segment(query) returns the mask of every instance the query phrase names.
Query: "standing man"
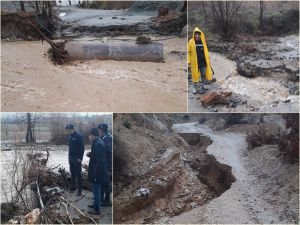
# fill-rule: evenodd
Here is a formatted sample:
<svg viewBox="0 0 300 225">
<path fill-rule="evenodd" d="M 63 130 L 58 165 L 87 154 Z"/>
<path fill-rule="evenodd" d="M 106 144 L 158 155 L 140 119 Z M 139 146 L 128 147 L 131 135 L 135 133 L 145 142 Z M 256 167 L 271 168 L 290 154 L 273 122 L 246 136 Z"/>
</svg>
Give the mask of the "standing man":
<svg viewBox="0 0 300 225">
<path fill-rule="evenodd" d="M 213 75 L 212 70 L 210 64 L 210 60 L 207 46 L 204 33 L 197 27 L 196 26 L 193 33 L 193 37 L 189 40 L 188 47 L 188 63 L 191 68 L 193 87 L 193 94 L 197 94 L 197 85 L 199 82 L 210 81 L 213 79 L 212 76 Z M 204 93 L 204 89 L 201 85 L 201 92 Z"/>
<path fill-rule="evenodd" d="M 111 206 L 111 202 L 110 197 L 112 190 L 112 145 L 112 136 L 108 131 L 108 125 L 104 123 L 100 123 L 98 127 L 100 136 L 104 142 L 106 147 L 107 152 L 107 156 L 108 176 L 108 181 L 104 183 L 101 192 L 101 196 L 102 206 Z"/>
<path fill-rule="evenodd" d="M 82 194 L 82 163 L 84 152 L 84 141 L 82 135 L 78 132 L 74 130 L 74 125 L 72 124 L 68 124 L 65 128 L 68 132 L 70 136 L 68 141 L 69 147 L 69 161 L 71 176 L 71 186 L 70 191 L 75 191 L 76 189 L 76 182 L 77 184 L 77 196 L 81 196 Z"/>
<path fill-rule="evenodd" d="M 90 158 L 89 166 L 88 171 L 88 179 L 92 184 L 92 188 L 94 197 L 94 201 L 93 205 L 88 205 L 88 207 L 95 209 L 92 211 L 88 211 L 88 213 L 96 215 L 100 215 L 101 211 L 101 189 L 102 185 L 106 182 L 108 182 L 107 163 L 107 157 L 105 144 L 103 140 L 99 137 L 99 132 L 98 128 L 92 128 L 90 132 L 89 138 L 92 145 L 91 151 L 88 155 Z"/>
</svg>

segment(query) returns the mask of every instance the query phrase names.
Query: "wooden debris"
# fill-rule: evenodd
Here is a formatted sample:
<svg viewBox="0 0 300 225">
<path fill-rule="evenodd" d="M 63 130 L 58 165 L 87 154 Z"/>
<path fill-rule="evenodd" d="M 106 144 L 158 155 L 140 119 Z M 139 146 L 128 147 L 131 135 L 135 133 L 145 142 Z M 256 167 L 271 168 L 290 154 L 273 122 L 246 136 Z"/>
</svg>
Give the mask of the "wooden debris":
<svg viewBox="0 0 300 225">
<path fill-rule="evenodd" d="M 48 51 L 49 57 L 53 62 L 55 64 L 62 64 L 66 63 L 69 59 L 69 55 L 67 50 L 65 50 L 65 45 L 67 41 L 56 43 L 51 40 L 41 31 L 36 23 L 32 18 L 31 20 L 31 25 L 40 33 L 44 40 L 45 40 L 49 43 L 51 47 Z"/>
<path fill-rule="evenodd" d="M 169 11 L 169 9 L 165 7 L 161 6 L 160 8 L 159 6 L 158 13 L 158 17 L 160 17 L 168 15 Z"/>
<path fill-rule="evenodd" d="M 183 27 L 187 24 L 187 17 L 186 12 L 182 12 L 182 13 L 171 13 L 164 16 L 156 17 L 151 18 L 151 23 L 150 27 L 155 30 L 161 33 L 166 34 L 175 33 L 179 33 L 181 32 Z"/>
<path fill-rule="evenodd" d="M 152 41 L 150 37 L 142 36 L 138 36 L 136 39 L 136 44 L 148 44 L 152 43 Z"/>
<path fill-rule="evenodd" d="M 229 104 L 229 102 L 226 98 L 226 97 L 231 95 L 231 92 L 218 92 L 214 91 L 204 94 L 200 99 L 203 106 L 206 107 L 210 105 L 219 104 Z"/>
</svg>

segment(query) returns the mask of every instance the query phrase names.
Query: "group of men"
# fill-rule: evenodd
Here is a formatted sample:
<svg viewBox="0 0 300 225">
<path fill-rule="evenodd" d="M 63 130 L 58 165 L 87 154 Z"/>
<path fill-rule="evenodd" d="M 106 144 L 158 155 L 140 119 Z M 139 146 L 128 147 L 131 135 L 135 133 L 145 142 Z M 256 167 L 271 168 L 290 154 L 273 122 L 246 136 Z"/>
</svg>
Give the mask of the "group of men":
<svg viewBox="0 0 300 225">
<path fill-rule="evenodd" d="M 92 183 L 93 199 L 94 199 L 93 204 L 87 206 L 91 209 L 87 212 L 96 215 L 101 215 L 101 206 L 111 206 L 111 202 L 110 198 L 112 189 L 112 136 L 108 130 L 108 125 L 102 122 L 98 127 L 92 128 L 89 133 L 89 139 L 91 143 L 91 151 L 85 155 L 90 158 L 88 170 L 88 180 Z M 82 163 L 85 149 L 83 136 L 77 131 L 75 129 L 73 124 L 68 124 L 65 128 L 69 135 L 68 143 L 69 145 L 69 161 L 71 177 L 71 184 L 70 191 L 73 192 L 77 190 L 77 196 L 82 196 Z"/>
</svg>

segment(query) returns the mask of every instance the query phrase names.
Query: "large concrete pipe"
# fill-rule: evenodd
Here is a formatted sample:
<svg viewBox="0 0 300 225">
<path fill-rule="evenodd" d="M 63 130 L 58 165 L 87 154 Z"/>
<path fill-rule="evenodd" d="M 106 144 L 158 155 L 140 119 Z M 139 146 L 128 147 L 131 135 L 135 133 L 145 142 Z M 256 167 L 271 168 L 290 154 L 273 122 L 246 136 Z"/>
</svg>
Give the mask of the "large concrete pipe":
<svg viewBox="0 0 300 225">
<path fill-rule="evenodd" d="M 134 61 L 140 61 L 161 62 L 163 59 L 163 44 L 159 43 L 143 44 L 139 44 L 123 42 L 121 43 L 104 43 L 96 41 L 91 42 L 66 42 L 65 48 L 68 52 L 71 60 L 89 60 L 93 59 L 106 60 L 111 60 Z"/>
</svg>

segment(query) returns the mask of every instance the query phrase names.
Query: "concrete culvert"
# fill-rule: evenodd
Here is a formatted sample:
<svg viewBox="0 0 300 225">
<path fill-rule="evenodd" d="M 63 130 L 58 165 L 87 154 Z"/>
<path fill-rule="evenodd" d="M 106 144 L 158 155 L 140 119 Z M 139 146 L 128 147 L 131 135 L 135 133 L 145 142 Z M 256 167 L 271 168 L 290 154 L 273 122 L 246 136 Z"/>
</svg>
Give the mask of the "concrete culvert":
<svg viewBox="0 0 300 225">
<path fill-rule="evenodd" d="M 159 43 L 144 44 L 124 43 L 105 43 L 93 41 L 94 42 L 69 42 L 65 45 L 65 49 L 69 52 L 70 60 L 91 60 L 93 59 L 106 60 L 135 61 L 163 62 L 163 44 Z"/>
<path fill-rule="evenodd" d="M 212 140 L 208 137 L 204 135 L 202 135 L 198 133 L 179 133 L 179 134 L 188 144 L 192 146 L 197 146 L 195 145 L 201 144 L 203 146 L 207 146 L 211 144 L 212 142 Z"/>
</svg>

